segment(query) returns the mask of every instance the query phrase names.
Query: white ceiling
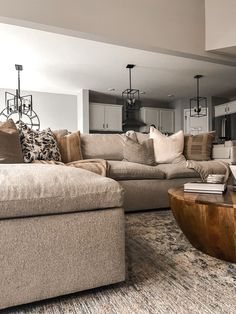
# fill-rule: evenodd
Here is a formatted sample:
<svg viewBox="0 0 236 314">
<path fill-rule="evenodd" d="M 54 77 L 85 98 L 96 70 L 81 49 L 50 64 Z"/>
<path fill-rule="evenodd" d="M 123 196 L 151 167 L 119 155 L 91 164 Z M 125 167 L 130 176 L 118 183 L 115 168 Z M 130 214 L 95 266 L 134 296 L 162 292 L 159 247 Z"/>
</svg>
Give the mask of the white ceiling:
<svg viewBox="0 0 236 314">
<path fill-rule="evenodd" d="M 201 82 L 201 95 L 206 96 L 226 94 L 236 88 L 236 68 L 224 65 L 150 52 L 77 38 L 4 24 L 0 24 L 0 38 L 1 42 L 0 53 L 0 88 L 16 88 L 17 78 L 14 64 L 21 64 L 25 67 L 22 76 L 22 89 L 26 90 L 73 94 L 75 94 L 82 88 L 94 90 L 99 92 L 120 95 L 122 91 L 128 87 L 128 72 L 125 67 L 129 63 L 136 64 L 133 74 L 133 87 L 146 92 L 145 98 L 161 100 L 169 100 L 168 94 L 174 94 L 176 98 L 195 96 L 195 87 L 193 79 L 194 74 L 201 74 L 205 76 Z M 115 92 L 108 92 L 107 88 L 116 88 Z"/>
</svg>

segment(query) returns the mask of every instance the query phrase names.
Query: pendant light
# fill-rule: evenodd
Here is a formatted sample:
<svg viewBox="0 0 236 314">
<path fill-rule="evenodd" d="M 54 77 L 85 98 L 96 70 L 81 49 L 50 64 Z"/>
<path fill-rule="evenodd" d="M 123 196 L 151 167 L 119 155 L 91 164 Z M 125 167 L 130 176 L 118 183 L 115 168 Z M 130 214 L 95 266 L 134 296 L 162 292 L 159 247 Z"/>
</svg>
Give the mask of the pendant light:
<svg viewBox="0 0 236 314">
<path fill-rule="evenodd" d="M 207 116 L 207 97 L 203 97 L 199 95 L 199 80 L 204 76 L 202 75 L 195 75 L 194 78 L 195 79 L 197 83 L 197 87 L 196 92 L 197 90 L 197 96 L 190 98 L 190 117 L 200 117 Z"/>
<path fill-rule="evenodd" d="M 125 67 L 129 70 L 129 88 L 128 88 L 122 92 L 122 97 L 124 106 L 126 111 L 129 111 L 138 110 L 140 107 L 139 101 L 140 97 L 140 93 L 138 89 L 133 89 L 132 86 L 132 80 L 131 73 L 132 69 L 136 66 L 133 64 L 129 64 Z"/>
</svg>

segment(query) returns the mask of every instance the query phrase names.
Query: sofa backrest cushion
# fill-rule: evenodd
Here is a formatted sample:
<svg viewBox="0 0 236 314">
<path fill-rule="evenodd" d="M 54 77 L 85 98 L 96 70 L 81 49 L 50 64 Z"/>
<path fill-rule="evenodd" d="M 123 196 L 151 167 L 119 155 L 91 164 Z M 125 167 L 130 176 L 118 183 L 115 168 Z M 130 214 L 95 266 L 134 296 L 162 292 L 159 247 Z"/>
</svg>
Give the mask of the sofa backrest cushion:
<svg viewBox="0 0 236 314">
<path fill-rule="evenodd" d="M 84 159 L 93 159 L 100 158 L 108 160 L 123 160 L 123 140 L 122 135 L 118 134 L 81 134 L 81 142 L 82 154 Z"/>
</svg>

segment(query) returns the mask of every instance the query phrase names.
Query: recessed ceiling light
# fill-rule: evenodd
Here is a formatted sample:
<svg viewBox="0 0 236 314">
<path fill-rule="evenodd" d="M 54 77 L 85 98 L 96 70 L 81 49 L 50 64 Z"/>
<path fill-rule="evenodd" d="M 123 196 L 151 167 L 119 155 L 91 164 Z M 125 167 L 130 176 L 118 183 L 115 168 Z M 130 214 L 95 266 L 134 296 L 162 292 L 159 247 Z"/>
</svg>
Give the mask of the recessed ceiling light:
<svg viewBox="0 0 236 314">
<path fill-rule="evenodd" d="M 168 97 L 172 98 L 176 96 L 173 94 L 168 94 Z"/>
<path fill-rule="evenodd" d="M 141 93 L 142 95 L 147 93 L 144 91 L 140 91 L 140 95 Z"/>
<path fill-rule="evenodd" d="M 111 92 L 111 91 L 115 91 L 115 88 L 108 88 L 107 90 Z"/>
</svg>

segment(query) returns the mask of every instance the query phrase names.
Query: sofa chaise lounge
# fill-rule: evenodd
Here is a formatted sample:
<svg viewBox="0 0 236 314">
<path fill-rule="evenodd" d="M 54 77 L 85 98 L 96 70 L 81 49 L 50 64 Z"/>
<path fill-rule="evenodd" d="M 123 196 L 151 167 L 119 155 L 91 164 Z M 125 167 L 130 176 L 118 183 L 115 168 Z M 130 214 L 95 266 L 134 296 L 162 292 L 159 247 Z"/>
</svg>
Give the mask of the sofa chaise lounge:
<svg viewBox="0 0 236 314">
<path fill-rule="evenodd" d="M 0 214 L 0 309 L 97 287 L 118 282 L 125 280 L 124 219 L 123 204 L 123 190 L 116 181 L 97 175 L 85 170 L 60 166 L 31 164 L 21 164 L 5 165 L 0 166 L 0 197 L 1 201 Z"/>
</svg>

